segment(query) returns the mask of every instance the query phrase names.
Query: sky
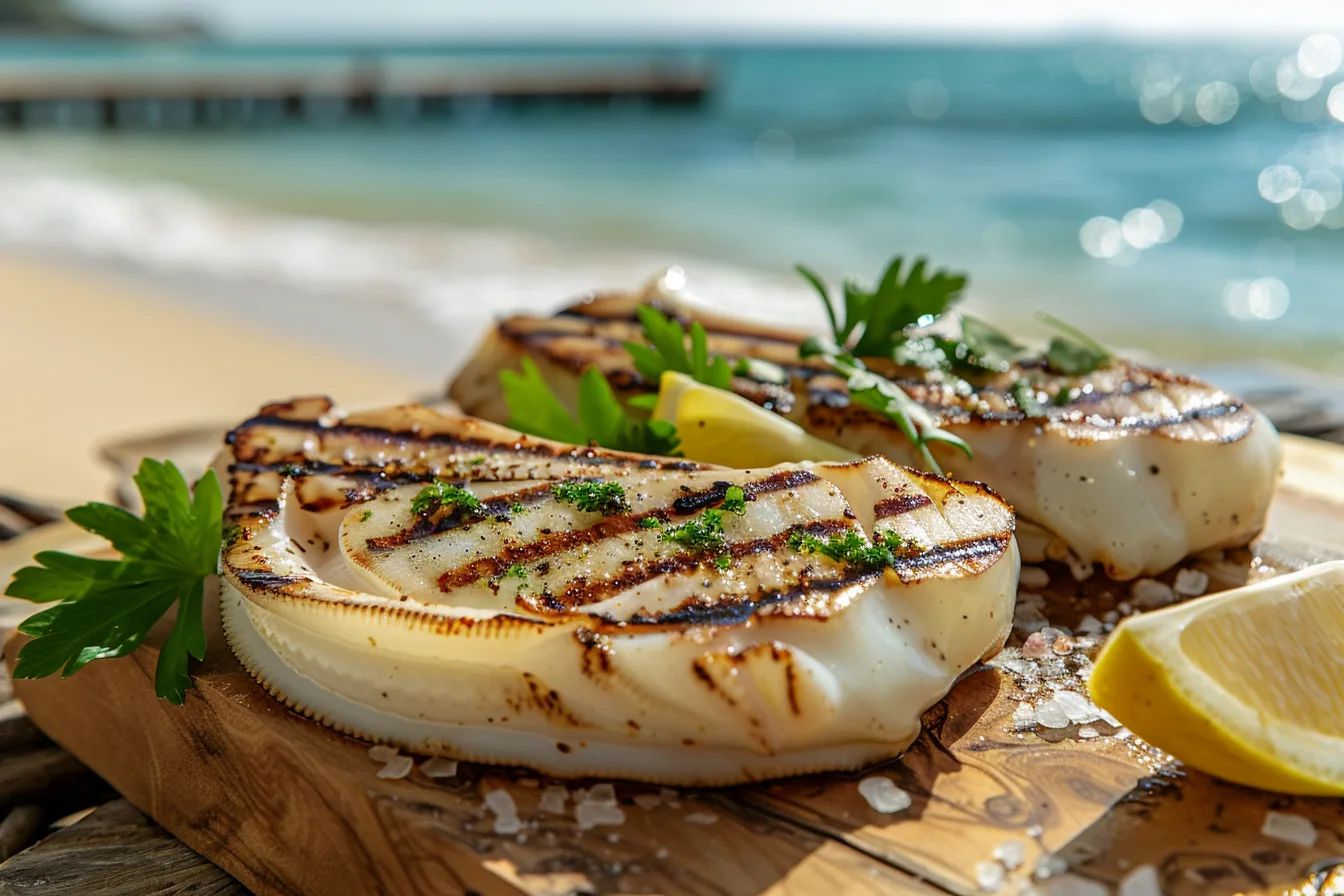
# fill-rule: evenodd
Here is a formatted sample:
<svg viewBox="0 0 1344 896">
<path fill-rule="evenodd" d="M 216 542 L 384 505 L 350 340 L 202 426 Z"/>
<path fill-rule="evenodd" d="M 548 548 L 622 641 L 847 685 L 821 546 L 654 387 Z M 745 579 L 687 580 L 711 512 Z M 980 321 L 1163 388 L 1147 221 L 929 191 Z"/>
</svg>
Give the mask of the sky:
<svg viewBox="0 0 1344 896">
<path fill-rule="evenodd" d="M 402 0 L 77 0 L 80 7 L 106 18 L 144 21 L 167 15 L 200 20 L 223 35 L 241 39 L 348 39 L 438 41 L 493 40 L 709 39 L 976 38 L 1027 39 L 1062 35 L 1158 37 L 1297 36 L 1323 32 L 1344 34 L 1344 0 L 970 0 L 660 0 Z"/>
</svg>

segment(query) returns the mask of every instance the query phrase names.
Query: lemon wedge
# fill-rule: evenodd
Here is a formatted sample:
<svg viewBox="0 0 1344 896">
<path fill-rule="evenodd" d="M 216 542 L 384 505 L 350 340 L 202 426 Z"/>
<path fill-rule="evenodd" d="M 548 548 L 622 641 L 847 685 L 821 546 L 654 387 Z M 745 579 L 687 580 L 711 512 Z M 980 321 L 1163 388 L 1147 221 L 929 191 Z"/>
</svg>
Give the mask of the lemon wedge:
<svg viewBox="0 0 1344 896">
<path fill-rule="evenodd" d="M 657 402 L 652 413 L 653 419 L 669 421 L 677 427 L 683 453 L 692 460 L 738 468 L 747 468 L 802 461 L 847 461 L 857 459 L 858 455 L 811 435 L 798 425 L 733 393 L 701 384 L 685 374 L 668 371 L 662 374 Z"/>
<path fill-rule="evenodd" d="M 1142 738 L 1193 767 L 1231 781 L 1268 790 L 1307 795 L 1344 795 L 1344 562 L 1332 562 L 1185 604 L 1127 619 L 1115 631 L 1098 658 L 1089 684 L 1094 701 Z"/>
</svg>

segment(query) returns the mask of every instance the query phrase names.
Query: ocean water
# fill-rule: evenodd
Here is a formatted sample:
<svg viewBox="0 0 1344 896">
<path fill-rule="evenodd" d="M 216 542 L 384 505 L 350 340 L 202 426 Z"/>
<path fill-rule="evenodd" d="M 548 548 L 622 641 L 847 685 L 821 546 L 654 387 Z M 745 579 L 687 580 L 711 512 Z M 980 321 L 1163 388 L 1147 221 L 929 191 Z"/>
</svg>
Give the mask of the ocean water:
<svg viewBox="0 0 1344 896">
<path fill-rule="evenodd" d="M 475 328 L 501 307 L 546 308 L 588 288 L 631 286 L 666 263 L 682 264 L 707 300 L 782 317 L 821 319 L 789 269 L 802 261 L 830 275 L 874 276 L 892 253 L 921 254 L 970 274 L 970 299 L 985 313 L 1016 324 L 1045 309 L 1108 338 L 1175 357 L 1278 355 L 1344 370 L 1344 202 L 1344 84 L 1330 43 L 1259 45 L 1146 46 L 1092 43 L 1015 46 L 704 47 L 567 50 L 570 58 L 691 58 L 713 71 L 713 91 L 702 109 L 665 111 L 626 102 L 601 109 L 494 110 L 487 103 L 452 119 L 383 125 L 327 121 L 304 127 L 195 132 L 151 128 L 99 135 L 69 128 L 0 133 L 0 247 L 73 254 L 182 278 L 270 286 L 331 300 L 395 303 L 413 320 L 455 332 Z M 339 55 L 350 48 L 220 48 L 143 51 L 0 43 L 0 70 L 117 57 L 118 64 L 268 67 L 315 52 Z M 451 58 L 464 66 L 496 64 L 487 53 L 403 47 L 390 60 Z"/>
</svg>

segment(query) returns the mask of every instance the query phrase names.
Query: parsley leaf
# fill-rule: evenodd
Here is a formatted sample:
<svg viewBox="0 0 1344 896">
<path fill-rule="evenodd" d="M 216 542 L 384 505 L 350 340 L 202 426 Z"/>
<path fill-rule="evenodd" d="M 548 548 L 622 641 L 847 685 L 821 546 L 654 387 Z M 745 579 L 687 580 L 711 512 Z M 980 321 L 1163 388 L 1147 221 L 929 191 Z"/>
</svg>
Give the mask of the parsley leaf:
<svg viewBox="0 0 1344 896">
<path fill-rule="evenodd" d="M 899 255 L 892 258 L 873 290 L 866 290 L 847 278 L 842 285 L 843 321 L 839 319 L 829 289 L 815 272 L 798 264 L 794 269 L 811 284 L 823 301 L 836 345 L 859 357 L 887 356 L 904 335 L 907 328 L 930 325 L 958 299 L 966 283 L 966 276 L 939 269 L 927 275 L 927 259 L 919 258 L 902 273 L 905 260 Z"/>
<path fill-rule="evenodd" d="M 611 482 L 577 481 L 579 482 L 563 482 L 554 486 L 552 493 L 557 501 L 574 504 L 580 511 L 600 513 L 606 515 L 628 512 L 630 507 L 625 490 L 619 483 Z"/>
<path fill-rule="evenodd" d="M 484 514 L 484 507 L 478 498 L 465 488 L 452 484 L 437 480 L 423 488 L 412 500 L 411 509 L 414 514 L 421 515 L 432 513 L 442 507 L 461 508 L 471 513 Z"/>
<path fill-rule="evenodd" d="M 635 309 L 650 345 L 631 342 L 624 343 L 639 374 L 651 383 L 657 384 L 663 373 L 669 370 L 689 375 L 697 381 L 715 388 L 729 390 L 733 373 L 726 358 L 709 356 L 706 331 L 699 322 L 692 322 L 690 330 L 691 349 L 688 354 L 686 346 L 686 332 L 678 321 L 664 315 L 653 306 L 641 305 Z"/>
<path fill-rule="evenodd" d="M 1011 392 L 1015 402 L 1027 418 L 1044 418 L 1049 416 L 1044 403 L 1040 400 L 1035 387 L 1029 380 L 1023 378 L 1017 380 L 1012 387 Z"/>
<path fill-rule="evenodd" d="M 723 511 L 716 509 L 707 509 L 701 514 L 678 526 L 665 528 L 660 536 L 662 541 L 677 543 L 689 551 L 696 553 L 717 553 L 726 549 L 723 522 Z"/>
<path fill-rule="evenodd" d="M 761 382 L 777 385 L 787 385 L 790 380 L 789 373 L 781 366 L 772 362 L 757 358 L 741 357 L 735 363 L 732 368 L 733 375 L 752 379 Z"/>
<path fill-rule="evenodd" d="M 643 421 L 632 418 L 621 405 L 602 373 L 596 368 L 588 368 L 580 382 L 577 419 L 559 400 L 530 358 L 523 357 L 522 373 L 506 370 L 500 372 L 500 380 L 510 414 L 508 425 L 515 429 L 545 438 L 576 445 L 596 444 L 607 448 L 654 455 L 677 456 L 679 443 L 675 426 L 665 421 Z"/>
<path fill-rule="evenodd" d="M 819 553 L 835 561 L 867 569 L 878 569 L 894 565 L 896 558 L 919 552 L 921 547 L 892 532 L 880 535 L 872 543 L 865 539 L 853 528 L 843 533 L 832 533 L 825 542 L 814 535 L 800 530 L 792 533 L 787 543 L 790 548 L 804 554 Z"/>
<path fill-rule="evenodd" d="M 192 684 L 188 671 L 189 657 L 204 659 L 206 644 L 202 605 L 205 578 L 217 573 L 223 532 L 222 495 L 214 470 L 208 471 L 191 489 L 175 464 L 145 458 L 134 477 L 145 509 L 143 518 L 108 504 L 92 503 L 71 509 L 66 516 L 80 527 L 105 538 L 123 555 L 121 560 L 103 560 L 50 551 L 35 555 L 38 565 L 20 569 L 4 593 L 35 602 L 58 602 L 21 623 L 18 630 L 34 638 L 21 649 L 14 672 L 16 678 L 39 678 L 59 672 L 66 678 L 93 660 L 123 656 L 136 649 L 156 622 L 177 603 L 177 618 L 161 650 L 155 677 L 156 694 L 179 705 Z"/>
<path fill-rule="evenodd" d="M 725 495 L 721 503 L 722 510 L 738 515 L 745 515 L 746 511 L 746 498 L 744 490 L 739 486 L 734 485 L 728 487 L 725 491 Z"/>
<path fill-rule="evenodd" d="M 1113 355 L 1102 345 L 1076 328 L 1057 318 L 1044 312 L 1038 312 L 1037 318 L 1063 334 L 1052 339 L 1045 354 L 1045 358 L 1052 371 L 1069 376 L 1085 375 L 1107 365 L 1113 360 Z"/>
<path fill-rule="evenodd" d="M 953 446 L 964 452 L 969 459 L 972 455 L 969 445 L 958 436 L 940 427 L 928 409 L 910 397 L 897 383 L 869 371 L 858 359 L 846 354 L 828 354 L 819 340 L 805 342 L 802 351 L 818 353 L 836 372 L 846 377 L 851 401 L 883 415 L 897 426 L 920 454 L 928 469 L 940 475 L 942 471 L 928 447 L 929 442 L 942 442 Z"/>
<path fill-rule="evenodd" d="M 980 367 L 1001 372 L 1008 370 L 1014 360 L 1026 351 L 1026 347 L 1017 343 L 1005 332 L 980 319 L 967 315 L 961 315 L 962 343 Z"/>
</svg>

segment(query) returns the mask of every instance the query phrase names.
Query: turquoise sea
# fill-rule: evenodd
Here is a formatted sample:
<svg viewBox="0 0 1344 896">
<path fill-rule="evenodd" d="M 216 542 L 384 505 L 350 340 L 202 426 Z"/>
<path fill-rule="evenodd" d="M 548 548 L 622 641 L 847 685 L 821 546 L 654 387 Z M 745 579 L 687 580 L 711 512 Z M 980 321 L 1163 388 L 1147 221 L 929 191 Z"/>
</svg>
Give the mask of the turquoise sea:
<svg viewBox="0 0 1344 896">
<path fill-rule="evenodd" d="M 605 108 L 500 111 L 483 102 L 470 115 L 396 123 L 344 122 L 338 115 L 307 126 L 194 132 L 154 126 L 107 134 L 66 127 L 0 134 L 0 247 L 82 255 L 198 280 L 273 284 L 284 289 L 401 302 L 438 327 L 479 321 L 501 305 L 547 306 L 586 286 L 627 286 L 665 262 L 708 273 L 707 298 L 732 304 L 739 288 L 758 306 L 804 307 L 788 269 L 799 260 L 826 272 L 872 276 L 891 253 L 926 253 L 939 263 L 970 271 L 972 299 L 1006 320 L 1026 320 L 1036 308 L 1052 311 L 1108 337 L 1168 354 L 1260 353 L 1299 356 L 1326 368 L 1341 366 L 1344 300 L 1344 85 L 1330 45 L 1286 43 L 1258 46 L 1113 44 L 564 48 L 565 59 L 673 58 L 703 63 L 712 74 L 712 91 L 701 109 L 657 110 L 626 102 Z M 290 59 L 372 52 L 358 47 L 152 47 L 0 43 L 0 74 L 55 64 L 242 66 L 261 71 Z M 467 66 L 557 59 L 555 48 L 401 48 L 375 51 L 392 62 L 450 57 Z"/>
</svg>

